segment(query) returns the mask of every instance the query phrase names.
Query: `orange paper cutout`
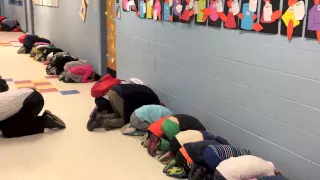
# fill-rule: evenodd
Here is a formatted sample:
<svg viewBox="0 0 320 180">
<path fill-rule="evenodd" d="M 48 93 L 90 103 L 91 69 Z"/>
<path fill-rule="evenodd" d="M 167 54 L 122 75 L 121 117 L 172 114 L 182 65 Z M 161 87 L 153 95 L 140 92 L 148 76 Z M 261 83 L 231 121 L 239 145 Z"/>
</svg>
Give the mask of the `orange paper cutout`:
<svg viewBox="0 0 320 180">
<path fill-rule="evenodd" d="M 253 14 L 252 19 L 255 20 L 257 19 L 257 15 L 255 14 Z"/>
<path fill-rule="evenodd" d="M 238 18 L 243 19 L 243 15 L 244 14 L 240 13 L 236 16 L 238 16 Z"/>
<path fill-rule="evenodd" d="M 230 9 L 232 6 L 232 0 L 228 0 L 227 5 Z"/>
<path fill-rule="evenodd" d="M 222 12 L 218 12 L 218 15 L 220 19 L 224 22 L 228 21 L 227 20 L 227 16 L 223 13 Z"/>
<path fill-rule="evenodd" d="M 173 23 L 173 18 L 171 14 L 169 18 L 171 23 L 172 21 Z"/>
<path fill-rule="evenodd" d="M 316 31 L 318 41 L 320 44 L 320 31 Z"/>
<path fill-rule="evenodd" d="M 138 11 L 136 11 L 136 15 L 139 16 L 140 14 L 140 12 Z"/>
<path fill-rule="evenodd" d="M 281 10 L 276 10 L 278 11 L 274 11 L 271 17 L 272 22 L 273 22 L 280 18 L 282 13 Z"/>
<path fill-rule="evenodd" d="M 317 38 L 319 43 L 320 43 L 320 31 L 316 31 Z M 320 0 L 314 0 L 314 4 L 320 4 Z"/>
<path fill-rule="evenodd" d="M 208 15 L 204 15 L 202 19 L 202 22 L 205 22 L 208 17 Z"/>
<path fill-rule="evenodd" d="M 207 20 L 208 16 L 212 14 L 212 10 L 208 8 L 204 8 L 206 9 L 202 9 L 201 12 L 203 12 L 204 16 L 203 14 L 202 22 L 205 22 Z"/>
<path fill-rule="evenodd" d="M 212 14 L 212 10 L 208 8 L 203 9 L 201 11 L 203 12 L 204 16 L 208 16 Z"/>
<path fill-rule="evenodd" d="M 189 16 L 192 16 L 194 13 L 193 9 L 189 11 Z"/>
<path fill-rule="evenodd" d="M 263 27 L 262 25 L 258 23 L 254 23 L 252 27 L 253 27 L 254 30 L 259 32 L 260 31 L 264 28 Z"/>
<path fill-rule="evenodd" d="M 287 34 L 288 40 L 291 40 L 293 33 L 293 27 L 294 29 L 293 25 L 293 21 L 291 19 L 288 24 L 287 30 Z"/>
<path fill-rule="evenodd" d="M 288 6 L 291 6 L 298 2 L 298 0 L 288 0 Z"/>
</svg>

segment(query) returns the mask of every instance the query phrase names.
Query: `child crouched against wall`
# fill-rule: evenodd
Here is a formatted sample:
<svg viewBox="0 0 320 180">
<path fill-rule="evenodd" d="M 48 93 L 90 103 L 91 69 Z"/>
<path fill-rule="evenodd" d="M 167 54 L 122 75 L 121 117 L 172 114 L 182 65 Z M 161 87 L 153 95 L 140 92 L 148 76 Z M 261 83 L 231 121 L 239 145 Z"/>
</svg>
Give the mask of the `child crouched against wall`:
<svg viewBox="0 0 320 180">
<path fill-rule="evenodd" d="M 60 75 L 59 80 L 60 80 L 67 83 L 84 83 L 96 81 L 100 79 L 100 76 L 94 72 L 94 68 L 90 65 L 84 60 L 80 60 L 78 61 L 74 61 L 67 63 L 66 64 L 64 67 L 65 72 Z"/>
</svg>

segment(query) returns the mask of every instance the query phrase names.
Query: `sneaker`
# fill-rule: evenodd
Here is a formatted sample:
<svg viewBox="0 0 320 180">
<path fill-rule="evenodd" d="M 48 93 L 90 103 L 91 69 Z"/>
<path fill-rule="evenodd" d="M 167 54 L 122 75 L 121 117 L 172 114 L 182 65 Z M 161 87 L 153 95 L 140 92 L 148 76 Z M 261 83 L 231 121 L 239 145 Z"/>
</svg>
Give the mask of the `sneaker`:
<svg viewBox="0 0 320 180">
<path fill-rule="evenodd" d="M 96 106 L 93 111 L 92 111 L 90 115 L 90 119 L 96 118 L 96 117 L 98 113 L 97 111 L 98 107 Z"/>
<path fill-rule="evenodd" d="M 166 175 L 172 177 L 176 178 L 181 179 L 187 178 L 188 176 L 187 172 L 185 171 L 183 167 L 172 167 L 172 168 L 167 170 Z"/>
<path fill-rule="evenodd" d="M 164 167 L 163 172 L 163 173 L 167 173 L 168 170 L 172 168 L 176 165 L 176 162 L 174 158 L 168 165 Z"/>
<path fill-rule="evenodd" d="M 153 157 L 157 156 L 156 155 L 156 152 L 160 144 L 160 139 L 154 135 L 152 134 L 148 142 L 147 149 L 148 153 Z"/>
<path fill-rule="evenodd" d="M 141 140 L 141 144 L 143 147 L 147 147 L 147 146 L 149 139 L 149 133 L 146 133 Z"/>
<path fill-rule="evenodd" d="M 66 126 L 64 122 L 58 117 L 51 113 L 50 111 L 46 110 L 43 115 L 45 118 L 45 127 L 51 129 L 62 129 L 66 128 Z"/>
<path fill-rule="evenodd" d="M 93 118 L 93 119 L 90 118 L 87 124 L 87 127 L 88 131 L 92 131 L 96 128 L 102 127 L 101 126 L 101 120 L 97 118 Z"/>
<path fill-rule="evenodd" d="M 158 161 L 163 164 L 165 165 L 169 164 L 173 159 L 174 161 L 174 154 L 173 154 L 170 152 L 166 152 L 162 154 L 158 157 Z"/>
</svg>

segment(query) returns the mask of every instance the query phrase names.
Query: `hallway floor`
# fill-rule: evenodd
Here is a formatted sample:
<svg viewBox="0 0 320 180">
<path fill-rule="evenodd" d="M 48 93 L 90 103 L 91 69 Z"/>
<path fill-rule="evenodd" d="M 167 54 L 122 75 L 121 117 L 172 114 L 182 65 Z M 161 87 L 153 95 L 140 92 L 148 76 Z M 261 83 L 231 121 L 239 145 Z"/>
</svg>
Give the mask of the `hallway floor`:
<svg viewBox="0 0 320 180">
<path fill-rule="evenodd" d="M 19 49 L 14 45 L 19 45 L 16 41 L 4 46 L 1 43 L 17 40 L 21 33 L 8 33 L 0 32 L 0 69 L 0 73 L 4 79 L 12 79 L 13 81 L 8 83 L 11 89 L 17 88 L 23 84 L 21 81 L 30 80 L 34 83 L 39 82 L 45 82 L 52 85 L 46 85 L 45 89 L 55 89 L 59 90 L 55 92 L 42 92 L 45 99 L 45 109 L 51 110 L 55 114 L 65 121 L 67 128 L 62 131 L 49 132 L 42 134 L 19 138 L 9 139 L 0 138 L 0 180 L 74 180 L 103 179 L 113 180 L 140 179 L 150 179 L 154 180 L 167 179 L 166 175 L 162 173 L 163 166 L 155 159 L 149 156 L 146 150 L 140 144 L 140 139 L 124 136 L 118 131 L 112 131 L 108 132 L 101 130 L 94 132 L 87 131 L 86 126 L 89 115 L 94 107 L 94 100 L 90 95 L 90 89 L 93 83 L 85 84 L 66 84 L 58 81 L 58 79 L 46 79 L 45 66 L 38 62 L 34 61 L 27 55 L 20 55 L 15 52 Z M 63 95 L 58 91 L 75 90 L 80 92 L 79 94 Z"/>
</svg>

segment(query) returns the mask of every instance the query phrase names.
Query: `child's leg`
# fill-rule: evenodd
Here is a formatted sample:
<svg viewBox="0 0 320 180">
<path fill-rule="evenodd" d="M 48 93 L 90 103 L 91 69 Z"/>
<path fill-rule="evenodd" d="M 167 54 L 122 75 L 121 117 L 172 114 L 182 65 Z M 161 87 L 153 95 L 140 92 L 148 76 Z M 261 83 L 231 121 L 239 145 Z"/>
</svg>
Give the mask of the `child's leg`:
<svg viewBox="0 0 320 180">
<path fill-rule="evenodd" d="M 109 130 L 123 127 L 125 124 L 124 119 L 122 118 L 119 118 L 115 119 L 110 119 L 106 120 L 104 126 L 106 130 Z"/>
<path fill-rule="evenodd" d="M 135 112 L 133 112 L 130 118 L 130 122 L 131 126 L 137 129 L 137 130 L 147 132 L 148 128 L 150 125 L 151 124 L 145 121 L 143 121 L 137 117 Z"/>
<path fill-rule="evenodd" d="M 108 94 L 109 100 L 112 107 L 115 112 L 116 115 L 115 118 L 119 118 L 124 116 L 124 112 L 123 114 L 124 108 L 124 101 L 117 92 L 116 92 L 112 90 L 110 90 Z"/>
</svg>

